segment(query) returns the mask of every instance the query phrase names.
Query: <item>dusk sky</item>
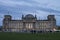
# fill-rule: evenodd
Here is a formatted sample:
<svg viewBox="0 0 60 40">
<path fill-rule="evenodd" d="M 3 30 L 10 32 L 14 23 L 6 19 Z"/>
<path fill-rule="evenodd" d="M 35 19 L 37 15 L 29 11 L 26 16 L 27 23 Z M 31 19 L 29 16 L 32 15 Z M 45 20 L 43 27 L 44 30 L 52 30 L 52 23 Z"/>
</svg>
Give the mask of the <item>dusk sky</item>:
<svg viewBox="0 0 60 40">
<path fill-rule="evenodd" d="M 35 15 L 36 14 L 38 19 L 43 19 L 43 20 L 47 18 L 48 15 L 55 15 L 55 17 L 57 21 L 57 25 L 60 25 L 60 0 L 0 0 L 0 25 L 2 25 L 2 21 L 4 17 L 4 15 L 11 15 L 13 19 L 17 19 L 15 20 L 20 19 L 21 19 L 22 14 L 26 15 L 29 14 Z"/>
</svg>

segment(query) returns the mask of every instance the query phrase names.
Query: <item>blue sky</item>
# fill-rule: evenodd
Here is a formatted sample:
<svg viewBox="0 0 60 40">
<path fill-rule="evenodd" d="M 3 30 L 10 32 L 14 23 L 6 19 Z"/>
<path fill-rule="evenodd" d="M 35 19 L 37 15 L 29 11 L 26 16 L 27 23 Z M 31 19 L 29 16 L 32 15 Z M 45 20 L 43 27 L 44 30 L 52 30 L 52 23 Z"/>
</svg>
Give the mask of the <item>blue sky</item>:
<svg viewBox="0 0 60 40">
<path fill-rule="evenodd" d="M 24 15 L 28 14 L 32 14 L 35 15 L 36 14 L 38 19 L 46 19 L 47 17 L 47 15 L 55 15 L 55 17 L 57 21 L 57 25 L 59 25 L 60 23 L 60 15 L 59 17 L 60 13 L 60 0 L 0 0 L 0 25 L 2 25 L 2 21 L 4 17 L 4 15 L 7 15 L 8 14 L 12 16 L 14 20 L 15 19 L 21 19 L 21 15 L 24 14 Z"/>
</svg>

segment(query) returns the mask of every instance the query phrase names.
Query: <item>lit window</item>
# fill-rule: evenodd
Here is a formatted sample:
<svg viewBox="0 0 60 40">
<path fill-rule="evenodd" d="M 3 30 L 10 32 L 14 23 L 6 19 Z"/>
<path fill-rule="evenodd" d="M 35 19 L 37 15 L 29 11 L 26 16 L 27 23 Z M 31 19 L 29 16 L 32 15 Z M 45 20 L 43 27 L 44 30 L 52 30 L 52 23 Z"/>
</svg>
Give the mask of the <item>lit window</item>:
<svg viewBox="0 0 60 40">
<path fill-rule="evenodd" d="M 26 28 L 31 29 L 33 26 L 33 24 L 31 23 L 27 23 L 26 26 Z"/>
</svg>

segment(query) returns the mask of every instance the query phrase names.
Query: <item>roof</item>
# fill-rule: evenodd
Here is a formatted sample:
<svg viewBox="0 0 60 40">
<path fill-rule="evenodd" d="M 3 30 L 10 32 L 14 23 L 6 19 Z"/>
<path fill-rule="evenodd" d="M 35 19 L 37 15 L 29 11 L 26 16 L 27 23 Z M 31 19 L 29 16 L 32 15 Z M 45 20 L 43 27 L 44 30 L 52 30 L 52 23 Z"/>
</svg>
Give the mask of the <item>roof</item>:
<svg viewBox="0 0 60 40">
<path fill-rule="evenodd" d="M 29 14 L 24 17 L 26 18 L 33 18 L 35 17 L 31 14 Z"/>
</svg>

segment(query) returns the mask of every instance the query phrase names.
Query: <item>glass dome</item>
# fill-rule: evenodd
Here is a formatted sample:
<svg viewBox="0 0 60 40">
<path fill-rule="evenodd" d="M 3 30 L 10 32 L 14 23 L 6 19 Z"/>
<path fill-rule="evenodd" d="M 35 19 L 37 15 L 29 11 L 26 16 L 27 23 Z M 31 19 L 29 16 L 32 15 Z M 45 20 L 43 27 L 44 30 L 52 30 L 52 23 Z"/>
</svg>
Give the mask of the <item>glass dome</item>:
<svg viewBox="0 0 60 40">
<path fill-rule="evenodd" d="M 31 14 L 29 14 L 24 17 L 26 18 L 33 18 L 35 17 Z"/>
</svg>

